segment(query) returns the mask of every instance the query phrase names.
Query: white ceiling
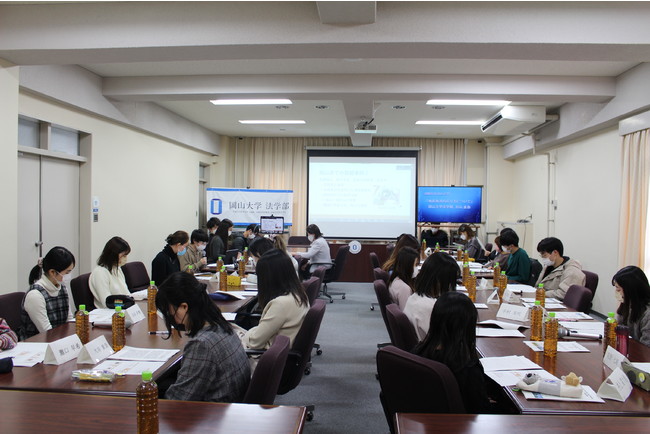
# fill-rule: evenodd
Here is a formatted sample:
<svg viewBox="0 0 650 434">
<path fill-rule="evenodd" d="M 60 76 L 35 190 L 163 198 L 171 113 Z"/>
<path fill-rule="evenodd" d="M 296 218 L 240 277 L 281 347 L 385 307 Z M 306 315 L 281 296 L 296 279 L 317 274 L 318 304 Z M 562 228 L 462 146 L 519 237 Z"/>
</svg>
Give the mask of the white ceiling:
<svg viewBox="0 0 650 434">
<path fill-rule="evenodd" d="M 379 137 L 485 138 L 479 127 L 415 126 L 417 120 L 486 120 L 499 109 L 494 107 L 431 107 L 424 104 L 430 98 L 507 99 L 518 105 L 545 105 L 549 114 L 567 102 L 605 103 L 614 96 L 617 76 L 640 63 L 650 61 L 649 5 L 645 2 L 631 3 L 585 2 L 225 2 L 184 3 L 174 2 L 106 3 L 99 2 L 82 4 L 20 4 L 0 7 L 0 57 L 20 65 L 55 64 L 78 64 L 104 78 L 104 95 L 117 100 L 154 102 L 219 134 L 234 136 L 350 136 L 355 142 L 371 140 L 353 132 L 355 123 L 374 117 Z M 209 103 L 210 98 L 289 97 L 294 103 L 287 108 L 268 106 L 217 107 Z M 238 124 L 239 119 L 305 119 L 306 125 L 262 126 Z"/>
</svg>

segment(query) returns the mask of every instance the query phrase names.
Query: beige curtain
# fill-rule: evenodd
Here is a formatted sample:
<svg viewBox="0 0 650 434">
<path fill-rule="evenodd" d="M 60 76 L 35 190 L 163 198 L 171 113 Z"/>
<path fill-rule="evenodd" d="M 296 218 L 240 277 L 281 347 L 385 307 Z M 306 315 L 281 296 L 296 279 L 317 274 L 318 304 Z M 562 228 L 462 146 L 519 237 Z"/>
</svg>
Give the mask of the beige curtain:
<svg viewBox="0 0 650 434">
<path fill-rule="evenodd" d="M 622 158 L 620 219 L 619 238 L 619 266 L 634 265 L 644 268 L 645 264 L 645 252 L 646 226 L 648 215 L 648 188 L 650 180 L 650 147 L 649 130 L 644 130 L 623 136 L 622 145 Z"/>
<path fill-rule="evenodd" d="M 226 159 L 227 180 L 232 188 L 289 189 L 294 191 L 293 216 L 293 227 L 290 234 L 297 235 L 305 234 L 306 225 L 307 147 L 350 147 L 350 141 L 348 137 L 334 138 L 247 138 L 240 140 L 231 140 Z M 373 147 L 421 148 L 418 167 L 418 185 L 463 185 L 464 171 L 463 165 L 465 148 L 464 141 L 460 139 L 380 138 L 373 138 Z"/>
</svg>

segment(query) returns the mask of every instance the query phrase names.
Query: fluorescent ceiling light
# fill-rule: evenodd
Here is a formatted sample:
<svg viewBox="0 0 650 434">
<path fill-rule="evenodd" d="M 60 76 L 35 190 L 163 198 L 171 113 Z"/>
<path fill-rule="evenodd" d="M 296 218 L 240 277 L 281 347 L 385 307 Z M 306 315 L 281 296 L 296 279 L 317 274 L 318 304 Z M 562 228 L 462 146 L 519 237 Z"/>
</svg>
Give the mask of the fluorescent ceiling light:
<svg viewBox="0 0 650 434">
<path fill-rule="evenodd" d="M 304 124 L 307 123 L 303 120 L 239 120 L 238 122 L 242 124 Z"/>
<path fill-rule="evenodd" d="M 426 105 L 435 105 L 446 106 L 450 105 L 469 106 L 505 106 L 511 103 L 510 101 L 500 100 L 439 100 L 434 99 L 427 101 Z"/>
<path fill-rule="evenodd" d="M 292 104 L 292 101 L 288 99 L 218 99 L 214 100 L 209 101 L 215 105 L 276 105 L 280 104 L 281 105 Z"/>
<path fill-rule="evenodd" d="M 451 121 L 437 120 L 420 120 L 416 121 L 416 125 L 463 125 L 467 126 L 468 125 L 481 125 L 486 121 L 457 121 L 449 120 Z"/>
</svg>

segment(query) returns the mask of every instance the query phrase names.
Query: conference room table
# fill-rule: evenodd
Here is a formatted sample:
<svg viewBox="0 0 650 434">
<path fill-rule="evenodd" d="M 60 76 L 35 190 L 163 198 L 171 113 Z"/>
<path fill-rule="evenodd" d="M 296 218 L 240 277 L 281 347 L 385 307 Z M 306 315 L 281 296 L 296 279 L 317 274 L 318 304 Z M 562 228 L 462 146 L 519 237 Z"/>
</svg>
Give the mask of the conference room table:
<svg viewBox="0 0 650 434">
<path fill-rule="evenodd" d="M 506 337 L 477 337 L 477 350 L 480 357 L 496 357 L 516 355 L 523 356 L 536 363 L 544 369 L 559 378 L 572 372 L 583 379 L 582 384 L 590 386 L 596 392 L 612 371 L 603 364 L 604 348 L 603 341 L 572 339 L 584 346 L 590 352 L 558 352 L 555 358 L 547 357 L 541 352 L 534 351 L 522 342 L 530 339 L 530 328 L 519 329 L 526 338 Z M 521 414 L 530 414 L 623 416 L 650 416 L 650 393 L 633 385 L 632 392 L 626 401 L 622 402 L 606 399 L 603 403 L 555 401 L 526 399 L 515 387 L 504 387 L 505 392 Z M 632 362 L 650 362 L 650 348 L 630 338 L 628 359 Z M 488 309 L 478 309 L 479 321 L 501 319 L 496 317 L 500 304 L 488 304 Z M 477 303 L 485 303 L 492 290 L 477 290 Z M 528 321 L 520 324 L 529 325 Z M 504 320 L 513 323 L 518 321 Z"/>
<path fill-rule="evenodd" d="M 76 394 L 0 390 L 0 431 L 11 434 L 40 432 L 57 433 L 133 433 L 137 431 L 136 408 L 135 398 Z M 164 400 L 159 400 L 159 433 L 264 433 L 302 433 L 306 412 L 305 407 L 271 406 Z"/>
<path fill-rule="evenodd" d="M 11 373 L 0 374 L 0 389 L 66 392 L 74 393 L 125 396 L 135 396 L 135 390 L 141 379 L 139 375 L 128 375 L 117 378 L 111 383 L 104 383 L 77 381 L 72 378 L 72 372 L 79 369 L 91 369 L 94 364 L 77 364 L 77 358 L 59 365 L 38 363 L 32 367 L 14 367 Z M 182 336 L 174 329 L 169 340 L 166 334 L 149 334 L 148 318 L 132 325 L 126 332 L 126 345 L 131 347 L 180 350 L 153 373 L 154 380 L 173 370 L 178 369 L 182 356 L 182 351 L 189 338 Z M 24 342 L 53 342 L 71 335 L 75 333 L 75 325 L 73 321 L 29 338 Z M 250 303 L 252 297 L 243 300 L 221 301 L 217 303 L 222 312 L 235 312 Z M 89 341 L 103 335 L 110 344 L 112 337 L 111 328 L 91 327 Z M 163 318 L 156 316 L 156 330 L 162 331 L 166 330 Z M 146 301 L 138 301 L 137 303 L 146 315 Z"/>
</svg>

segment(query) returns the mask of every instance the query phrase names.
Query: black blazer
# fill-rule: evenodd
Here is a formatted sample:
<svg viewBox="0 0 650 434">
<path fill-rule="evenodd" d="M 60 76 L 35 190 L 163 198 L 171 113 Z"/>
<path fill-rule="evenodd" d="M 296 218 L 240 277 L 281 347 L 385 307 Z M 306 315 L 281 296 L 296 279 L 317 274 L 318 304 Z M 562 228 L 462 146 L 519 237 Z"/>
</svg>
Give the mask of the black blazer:
<svg viewBox="0 0 650 434">
<path fill-rule="evenodd" d="M 152 262 L 152 280 L 158 285 L 164 282 L 169 275 L 175 272 L 180 272 L 180 262 L 177 254 L 173 251 L 169 245 L 166 245 L 162 251 L 158 253 Z"/>
</svg>

